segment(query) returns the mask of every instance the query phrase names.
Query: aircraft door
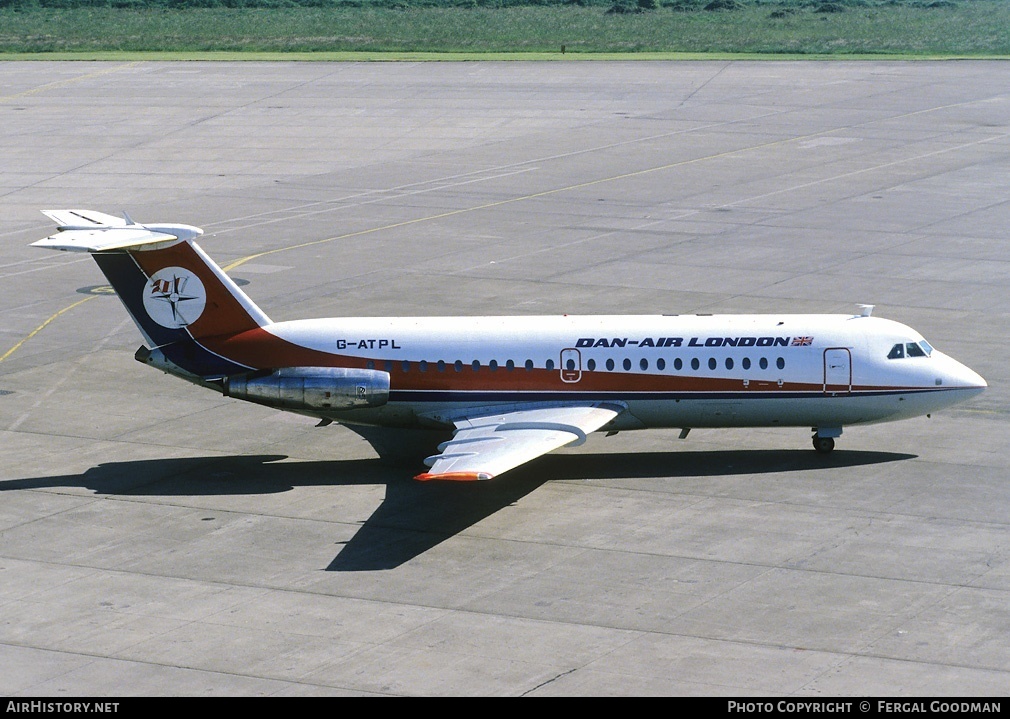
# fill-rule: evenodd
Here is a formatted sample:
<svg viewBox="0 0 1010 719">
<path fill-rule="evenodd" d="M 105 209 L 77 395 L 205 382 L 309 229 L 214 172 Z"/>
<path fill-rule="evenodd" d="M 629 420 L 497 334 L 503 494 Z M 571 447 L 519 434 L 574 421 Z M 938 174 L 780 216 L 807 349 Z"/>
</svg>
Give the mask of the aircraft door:
<svg viewBox="0 0 1010 719">
<path fill-rule="evenodd" d="M 824 393 L 833 396 L 841 394 L 850 394 L 852 386 L 852 377 L 851 354 L 848 348 L 830 348 L 824 350 L 823 364 L 824 370 Z"/>
<path fill-rule="evenodd" d="M 570 383 L 578 382 L 581 378 L 581 354 L 578 349 L 570 348 L 566 348 L 561 351 L 560 360 L 560 368 L 561 378 L 563 382 Z"/>
</svg>

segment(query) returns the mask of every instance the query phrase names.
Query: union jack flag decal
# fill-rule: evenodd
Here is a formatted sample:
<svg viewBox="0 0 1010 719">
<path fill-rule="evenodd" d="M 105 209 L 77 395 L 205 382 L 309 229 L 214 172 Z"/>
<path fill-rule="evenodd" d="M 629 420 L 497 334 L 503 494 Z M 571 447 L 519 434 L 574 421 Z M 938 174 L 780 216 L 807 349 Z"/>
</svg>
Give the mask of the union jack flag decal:
<svg viewBox="0 0 1010 719">
<path fill-rule="evenodd" d="M 812 345 L 814 337 L 810 336 L 802 336 L 793 338 L 791 345 L 794 346 L 807 346 Z"/>
</svg>

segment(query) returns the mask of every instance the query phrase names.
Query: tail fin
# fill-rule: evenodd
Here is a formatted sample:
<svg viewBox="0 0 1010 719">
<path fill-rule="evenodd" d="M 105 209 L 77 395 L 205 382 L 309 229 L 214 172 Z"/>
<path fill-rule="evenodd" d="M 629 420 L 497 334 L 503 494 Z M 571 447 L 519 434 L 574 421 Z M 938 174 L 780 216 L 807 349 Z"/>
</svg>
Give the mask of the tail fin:
<svg viewBox="0 0 1010 719">
<path fill-rule="evenodd" d="M 203 232 L 199 228 L 178 224 L 138 224 L 127 216 L 120 218 L 88 210 L 47 210 L 43 213 L 58 223 L 60 231 L 32 245 L 51 249 L 91 253 L 138 327 L 151 349 L 160 351 L 170 364 L 161 368 L 172 372 L 174 367 L 199 378 L 218 377 L 243 371 L 247 368 L 205 348 L 200 341 L 205 338 L 231 336 L 270 324 L 270 320 L 194 241 Z"/>
</svg>

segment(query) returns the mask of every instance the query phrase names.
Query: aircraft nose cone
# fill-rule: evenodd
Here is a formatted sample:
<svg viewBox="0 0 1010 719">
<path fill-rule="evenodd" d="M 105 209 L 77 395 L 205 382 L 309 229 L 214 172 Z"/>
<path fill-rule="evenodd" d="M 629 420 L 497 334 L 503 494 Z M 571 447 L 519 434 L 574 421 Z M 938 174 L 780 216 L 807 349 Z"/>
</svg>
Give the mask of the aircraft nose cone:
<svg viewBox="0 0 1010 719">
<path fill-rule="evenodd" d="M 970 368 L 948 357 L 949 366 L 945 368 L 942 378 L 938 378 L 944 386 L 961 389 L 970 390 L 975 390 L 974 394 L 982 393 L 988 386 L 986 380 L 976 372 Z"/>
<path fill-rule="evenodd" d="M 964 367 L 965 372 L 962 381 L 966 383 L 971 389 L 976 389 L 980 392 L 985 390 L 988 386 L 986 380 L 980 375 L 969 368 Z"/>
</svg>

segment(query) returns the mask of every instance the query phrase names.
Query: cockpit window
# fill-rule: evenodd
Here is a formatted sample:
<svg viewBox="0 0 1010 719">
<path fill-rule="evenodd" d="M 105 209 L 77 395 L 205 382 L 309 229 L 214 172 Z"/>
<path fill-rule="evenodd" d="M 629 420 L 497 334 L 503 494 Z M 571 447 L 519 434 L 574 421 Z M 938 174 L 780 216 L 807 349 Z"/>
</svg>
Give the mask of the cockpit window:
<svg viewBox="0 0 1010 719">
<path fill-rule="evenodd" d="M 929 357 L 933 349 L 925 340 L 918 342 L 900 343 L 893 345 L 888 355 L 888 359 L 901 359 L 907 357 Z"/>
</svg>

